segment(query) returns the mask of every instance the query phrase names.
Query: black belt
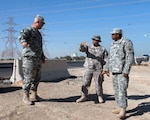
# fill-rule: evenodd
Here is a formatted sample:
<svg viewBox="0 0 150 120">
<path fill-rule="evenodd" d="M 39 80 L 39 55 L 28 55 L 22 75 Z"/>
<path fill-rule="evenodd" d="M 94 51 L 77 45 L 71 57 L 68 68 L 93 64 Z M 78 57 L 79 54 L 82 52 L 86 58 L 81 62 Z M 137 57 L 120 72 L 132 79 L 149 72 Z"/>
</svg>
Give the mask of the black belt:
<svg viewBox="0 0 150 120">
<path fill-rule="evenodd" d="M 123 73 L 112 73 L 112 75 L 116 75 L 121 74 Z"/>
</svg>

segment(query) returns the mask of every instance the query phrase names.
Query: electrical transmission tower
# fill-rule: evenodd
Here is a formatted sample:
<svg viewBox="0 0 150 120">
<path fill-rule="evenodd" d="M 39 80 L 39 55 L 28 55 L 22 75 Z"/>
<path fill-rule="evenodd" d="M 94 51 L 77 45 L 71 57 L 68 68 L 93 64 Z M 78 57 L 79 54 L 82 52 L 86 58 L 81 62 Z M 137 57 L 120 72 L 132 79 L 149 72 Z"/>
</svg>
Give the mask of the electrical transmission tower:
<svg viewBox="0 0 150 120">
<path fill-rule="evenodd" d="M 7 36 L 5 37 L 6 39 L 5 48 L 2 52 L 1 57 L 1 59 L 13 59 L 21 57 L 21 53 L 18 48 L 17 46 L 16 39 L 14 33 L 15 35 L 16 30 L 14 30 L 14 26 L 18 25 L 14 23 L 13 17 L 10 17 L 7 23 L 6 21 L 7 26 L 8 24 L 8 29 L 4 30 L 7 31 Z"/>
</svg>

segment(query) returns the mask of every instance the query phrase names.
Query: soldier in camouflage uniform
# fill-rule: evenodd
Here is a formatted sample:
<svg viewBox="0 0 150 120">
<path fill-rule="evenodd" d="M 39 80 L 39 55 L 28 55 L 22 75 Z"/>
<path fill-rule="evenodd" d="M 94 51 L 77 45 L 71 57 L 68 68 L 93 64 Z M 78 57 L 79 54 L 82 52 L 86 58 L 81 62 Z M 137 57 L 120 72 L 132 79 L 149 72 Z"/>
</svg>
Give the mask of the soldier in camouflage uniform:
<svg viewBox="0 0 150 120">
<path fill-rule="evenodd" d="M 42 47 L 42 36 L 40 32 L 39 31 L 43 26 L 45 24 L 44 19 L 42 16 L 37 15 L 35 18 L 33 23 L 32 26 L 26 28 L 22 30 L 21 30 L 20 34 L 19 39 L 21 43 L 23 48 L 22 55 L 22 65 L 24 77 L 22 89 L 23 89 L 24 96 L 23 97 L 23 102 L 26 104 L 30 105 L 34 102 L 32 101 L 37 101 L 39 97 L 38 97 L 37 93 L 37 89 L 41 78 L 41 64 L 45 62 L 45 58 Z"/>
<path fill-rule="evenodd" d="M 98 43 L 101 42 L 101 37 L 98 35 L 97 35 L 92 38 L 92 45 L 88 46 L 87 47 L 86 42 L 82 42 L 79 49 L 81 52 L 85 52 L 86 53 L 86 57 L 84 65 L 85 71 L 83 77 L 82 82 L 81 97 L 75 101 L 78 102 L 76 103 L 86 101 L 88 93 L 88 90 L 91 84 L 92 77 L 94 79 L 95 83 L 96 91 L 98 98 L 99 103 L 103 103 L 104 102 L 103 97 L 103 88 L 102 84 L 104 80 L 104 76 L 101 73 L 103 69 L 103 65 L 105 64 L 105 59 L 107 58 L 108 54 L 107 50 L 102 46 Z"/>
<path fill-rule="evenodd" d="M 134 60 L 134 53 L 133 44 L 130 40 L 123 38 L 122 33 L 122 29 L 116 28 L 115 27 L 111 33 L 113 41 L 114 40 L 110 47 L 108 58 L 108 60 L 105 65 L 104 68 L 103 74 L 107 74 L 109 77 L 109 70 L 112 74 L 113 88 L 114 88 L 115 94 L 115 100 L 117 104 L 118 108 L 112 111 L 114 114 L 118 114 L 118 118 L 123 119 L 121 118 L 125 118 L 127 105 L 127 91 L 129 79 L 129 74 L 132 64 Z"/>
</svg>

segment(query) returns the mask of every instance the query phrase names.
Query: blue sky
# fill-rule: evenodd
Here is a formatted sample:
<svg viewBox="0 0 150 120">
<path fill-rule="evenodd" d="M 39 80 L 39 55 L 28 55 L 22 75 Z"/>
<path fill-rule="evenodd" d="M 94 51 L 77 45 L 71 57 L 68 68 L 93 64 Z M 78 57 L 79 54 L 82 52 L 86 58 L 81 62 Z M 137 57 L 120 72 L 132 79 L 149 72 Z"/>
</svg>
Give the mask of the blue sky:
<svg viewBox="0 0 150 120">
<path fill-rule="evenodd" d="M 13 18 L 13 22 L 15 23 L 14 28 L 16 31 L 14 35 L 17 38 L 20 30 L 31 25 L 35 16 L 38 14 L 44 16 L 46 23 L 43 30 L 42 30 L 44 34 L 43 38 L 45 42 L 44 43 L 44 50 L 49 53 L 50 58 L 52 58 L 69 55 L 76 52 L 78 56 L 84 55 L 84 53 L 79 52 L 78 47 L 79 49 L 79 45 L 82 41 L 86 41 L 89 45 L 92 43 L 91 38 L 95 35 L 101 35 L 102 41 L 101 45 L 109 49 L 110 44 L 112 41 L 111 37 L 110 32 L 113 28 L 122 28 L 124 32 L 124 37 L 132 40 L 134 45 L 135 53 L 136 56 L 141 56 L 144 54 L 150 55 L 150 0 L 1 0 L 0 15 L 0 37 L 1 43 L 0 52 L 7 48 L 8 36 L 9 36 L 8 32 L 9 24 L 8 24 L 11 17 Z M 16 40 L 17 47 L 13 44 L 14 48 L 18 47 L 21 52 L 22 50 L 21 46 L 17 39 Z"/>
</svg>

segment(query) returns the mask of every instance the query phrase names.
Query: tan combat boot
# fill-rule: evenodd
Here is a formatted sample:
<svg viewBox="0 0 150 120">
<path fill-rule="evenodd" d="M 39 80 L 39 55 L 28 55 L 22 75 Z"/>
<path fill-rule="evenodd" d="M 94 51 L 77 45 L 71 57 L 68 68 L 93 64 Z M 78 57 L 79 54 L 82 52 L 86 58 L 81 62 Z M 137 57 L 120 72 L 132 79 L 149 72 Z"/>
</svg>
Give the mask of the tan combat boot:
<svg viewBox="0 0 150 120">
<path fill-rule="evenodd" d="M 122 109 L 118 108 L 111 111 L 113 112 L 111 113 L 115 114 L 119 114 L 121 110 Z"/>
<path fill-rule="evenodd" d="M 102 96 L 98 96 L 98 102 L 100 103 L 104 103 L 103 97 Z"/>
<path fill-rule="evenodd" d="M 40 101 L 42 99 L 37 95 L 37 91 L 31 90 L 30 93 L 30 100 L 34 102 L 36 101 Z"/>
<path fill-rule="evenodd" d="M 121 108 L 120 111 L 120 112 L 117 116 L 118 118 L 123 119 L 125 118 L 126 114 L 126 109 L 125 108 Z"/>
<path fill-rule="evenodd" d="M 85 102 L 87 99 L 88 98 L 84 95 L 83 95 L 78 99 L 76 101 L 77 103 L 81 102 Z"/>
<path fill-rule="evenodd" d="M 23 95 L 23 102 L 28 105 L 32 105 L 32 103 L 29 99 L 29 92 L 24 92 Z"/>
</svg>

